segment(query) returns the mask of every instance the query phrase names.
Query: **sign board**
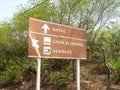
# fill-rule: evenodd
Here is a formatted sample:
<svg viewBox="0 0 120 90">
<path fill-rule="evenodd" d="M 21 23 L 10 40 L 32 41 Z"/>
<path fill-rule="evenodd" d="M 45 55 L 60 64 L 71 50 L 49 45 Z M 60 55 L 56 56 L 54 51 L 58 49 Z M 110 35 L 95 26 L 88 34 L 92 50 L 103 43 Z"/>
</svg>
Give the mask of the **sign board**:
<svg viewBox="0 0 120 90">
<path fill-rule="evenodd" d="M 29 47 L 28 56 L 31 57 L 49 58 L 64 59 L 86 59 L 86 31 L 82 29 L 76 28 L 69 26 L 53 23 L 44 21 L 31 18 L 30 17 L 29 24 Z"/>
</svg>

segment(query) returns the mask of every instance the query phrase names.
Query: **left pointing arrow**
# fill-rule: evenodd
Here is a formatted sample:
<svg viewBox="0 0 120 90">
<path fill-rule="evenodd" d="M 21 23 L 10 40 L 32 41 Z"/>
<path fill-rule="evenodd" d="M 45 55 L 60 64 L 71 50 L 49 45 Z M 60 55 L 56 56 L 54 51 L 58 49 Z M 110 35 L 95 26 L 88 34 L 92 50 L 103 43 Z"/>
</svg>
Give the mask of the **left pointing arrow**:
<svg viewBox="0 0 120 90">
<path fill-rule="evenodd" d="M 39 46 L 38 44 L 39 40 L 33 39 L 32 39 L 32 47 L 37 48 L 38 50 Z"/>
</svg>

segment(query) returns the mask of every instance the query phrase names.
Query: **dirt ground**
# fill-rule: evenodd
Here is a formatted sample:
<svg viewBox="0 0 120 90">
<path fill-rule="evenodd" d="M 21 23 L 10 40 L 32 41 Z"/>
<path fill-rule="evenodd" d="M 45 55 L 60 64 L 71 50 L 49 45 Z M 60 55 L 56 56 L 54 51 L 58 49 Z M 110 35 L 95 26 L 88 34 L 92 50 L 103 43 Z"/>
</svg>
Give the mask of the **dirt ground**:
<svg viewBox="0 0 120 90">
<path fill-rule="evenodd" d="M 120 90 L 120 84 L 114 85 L 116 84 L 111 84 L 109 88 L 110 89 L 107 88 L 108 86 L 107 71 L 107 70 L 104 66 L 104 64 L 102 67 L 100 63 L 95 64 L 97 63 L 86 62 L 82 61 L 84 62 L 81 62 L 81 90 L 116 90 Z"/>
</svg>

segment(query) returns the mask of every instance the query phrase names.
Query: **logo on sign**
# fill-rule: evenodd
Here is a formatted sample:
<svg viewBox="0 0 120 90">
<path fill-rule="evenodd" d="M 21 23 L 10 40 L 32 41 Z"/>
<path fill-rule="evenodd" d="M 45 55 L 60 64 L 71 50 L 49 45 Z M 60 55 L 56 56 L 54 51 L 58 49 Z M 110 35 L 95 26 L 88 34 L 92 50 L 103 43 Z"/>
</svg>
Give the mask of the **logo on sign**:
<svg viewBox="0 0 120 90">
<path fill-rule="evenodd" d="M 51 37 L 44 37 L 44 45 L 51 45 Z"/>
<path fill-rule="evenodd" d="M 48 54 L 47 55 L 51 54 L 51 48 L 49 47 L 44 47 L 44 54 Z"/>
</svg>

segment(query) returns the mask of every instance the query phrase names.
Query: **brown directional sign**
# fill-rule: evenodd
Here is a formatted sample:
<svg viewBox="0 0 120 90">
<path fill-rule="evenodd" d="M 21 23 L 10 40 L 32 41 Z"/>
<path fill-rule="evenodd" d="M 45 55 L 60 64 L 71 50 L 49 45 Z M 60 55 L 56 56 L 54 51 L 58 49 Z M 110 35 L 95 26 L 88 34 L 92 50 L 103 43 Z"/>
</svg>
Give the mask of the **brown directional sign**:
<svg viewBox="0 0 120 90">
<path fill-rule="evenodd" d="M 82 29 L 76 28 L 69 26 L 53 23 L 44 21 L 31 18 L 30 17 L 29 24 L 29 49 L 28 56 L 31 57 L 49 58 L 53 58 L 60 59 L 58 58 L 65 59 L 86 59 L 86 31 Z"/>
</svg>

